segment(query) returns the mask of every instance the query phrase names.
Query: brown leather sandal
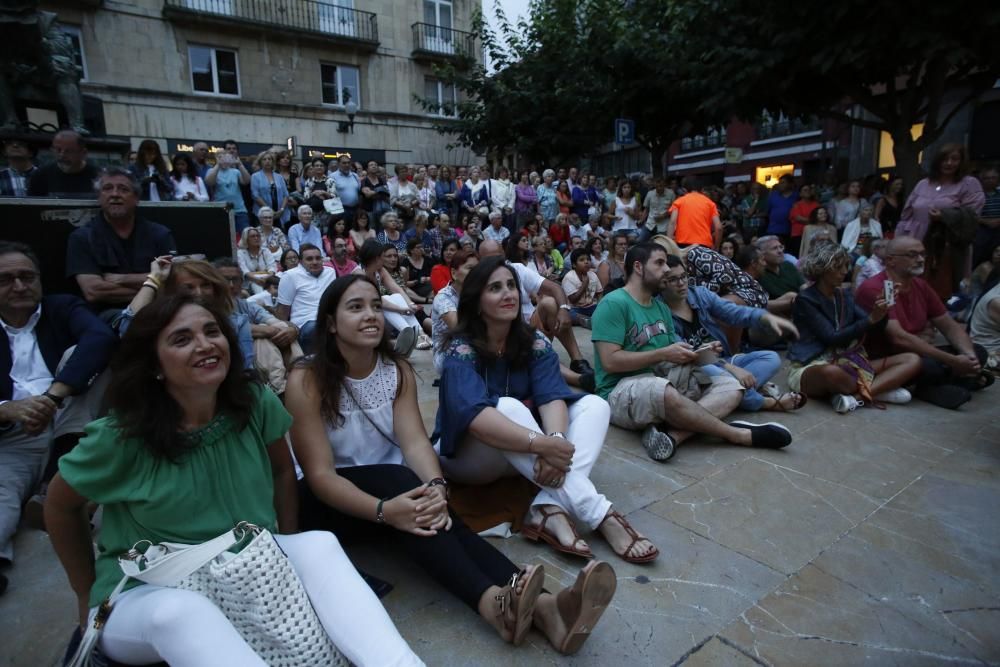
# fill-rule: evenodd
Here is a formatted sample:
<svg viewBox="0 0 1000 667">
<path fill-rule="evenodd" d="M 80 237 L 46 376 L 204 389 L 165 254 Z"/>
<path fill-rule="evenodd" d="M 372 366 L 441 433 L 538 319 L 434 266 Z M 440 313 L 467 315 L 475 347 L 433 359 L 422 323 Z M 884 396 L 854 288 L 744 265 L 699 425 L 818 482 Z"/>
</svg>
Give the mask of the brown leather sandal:
<svg viewBox="0 0 1000 667">
<path fill-rule="evenodd" d="M 634 556 L 630 555 L 632 550 L 637 543 L 644 540 L 651 543 L 649 539 L 638 534 L 623 515 L 613 509 L 610 509 L 602 524 L 613 518 L 632 539 L 629 545 L 621 552 L 614 550 L 617 555 L 627 562 L 637 564 L 647 563 L 656 559 L 660 553 L 657 547 L 653 544 L 653 551 L 641 556 Z"/>
<path fill-rule="evenodd" d="M 556 596 L 557 609 L 564 623 L 567 632 L 560 645 L 555 647 L 563 655 L 572 655 L 581 648 L 612 599 L 617 587 L 617 579 L 613 568 L 607 563 L 600 561 L 592 561 L 582 569 L 572 587 L 560 591 Z"/>
<path fill-rule="evenodd" d="M 535 507 L 544 517 L 539 525 L 533 526 L 525 522 L 521 530 L 523 536 L 532 541 L 542 540 L 559 552 L 590 559 L 593 555 L 586 543 L 579 535 L 572 520 L 566 512 L 561 509 L 551 509 L 546 504 Z M 545 526 L 550 517 L 564 515 L 574 538 L 571 546 L 564 545 L 552 534 L 545 532 Z M 584 542 L 584 548 L 576 548 L 579 542 Z"/>
<path fill-rule="evenodd" d="M 770 410 L 772 411 L 787 412 L 799 410 L 807 404 L 808 400 L 807 396 L 803 393 L 799 392 L 787 392 L 776 397 L 770 396 L 775 402 Z M 790 396 L 794 398 L 794 405 L 790 409 L 783 406 L 781 402 L 784 399 Z"/>
<path fill-rule="evenodd" d="M 505 629 L 511 632 L 511 643 L 516 646 L 520 646 L 523 642 L 533 623 L 533 612 L 544 583 L 544 569 L 542 565 L 536 565 L 529 571 L 527 566 L 519 572 L 512 575 L 509 583 L 494 598 L 499 604 L 499 610 L 498 614 Z M 516 593 L 516 586 L 520 578 L 525 578 L 524 586 L 520 594 Z M 509 619 L 506 614 L 509 609 L 513 618 Z"/>
</svg>

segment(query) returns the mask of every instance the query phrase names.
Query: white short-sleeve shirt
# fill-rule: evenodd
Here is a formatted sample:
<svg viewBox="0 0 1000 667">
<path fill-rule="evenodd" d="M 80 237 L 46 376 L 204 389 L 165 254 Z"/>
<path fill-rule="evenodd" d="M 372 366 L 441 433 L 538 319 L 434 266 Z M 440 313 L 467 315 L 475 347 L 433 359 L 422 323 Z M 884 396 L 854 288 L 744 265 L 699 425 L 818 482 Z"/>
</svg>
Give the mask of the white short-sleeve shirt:
<svg viewBox="0 0 1000 667">
<path fill-rule="evenodd" d="M 290 321 L 299 328 L 311 321 L 315 321 L 320 300 L 325 290 L 336 278 L 336 272 L 331 268 L 324 266 L 319 276 L 314 276 L 307 271 L 304 266 L 300 265 L 282 274 L 279 285 L 277 304 L 290 306 Z"/>
</svg>

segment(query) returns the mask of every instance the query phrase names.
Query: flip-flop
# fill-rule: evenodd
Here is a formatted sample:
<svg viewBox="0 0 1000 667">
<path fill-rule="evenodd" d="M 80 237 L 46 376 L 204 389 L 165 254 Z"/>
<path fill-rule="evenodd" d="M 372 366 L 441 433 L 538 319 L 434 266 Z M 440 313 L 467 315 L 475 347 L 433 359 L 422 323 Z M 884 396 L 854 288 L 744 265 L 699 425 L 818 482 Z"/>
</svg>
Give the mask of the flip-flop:
<svg viewBox="0 0 1000 667">
<path fill-rule="evenodd" d="M 560 591 L 556 596 L 557 608 L 568 632 L 556 650 L 565 655 L 572 655 L 581 648 L 612 599 L 617 586 L 617 579 L 613 568 L 605 562 L 593 561 L 582 569 L 572 587 Z"/>
<path fill-rule="evenodd" d="M 559 552 L 589 559 L 593 558 L 593 554 L 589 548 L 585 549 L 574 548 L 578 542 L 585 542 L 579 535 L 572 520 L 566 512 L 560 509 L 553 510 L 544 505 L 535 508 L 542 514 L 543 518 L 540 524 L 536 526 L 524 523 L 521 530 L 523 536 L 532 541 L 543 541 Z M 549 518 L 559 515 L 565 516 L 574 538 L 572 545 L 568 546 L 561 543 L 556 537 L 545 531 L 545 526 Z"/>
</svg>

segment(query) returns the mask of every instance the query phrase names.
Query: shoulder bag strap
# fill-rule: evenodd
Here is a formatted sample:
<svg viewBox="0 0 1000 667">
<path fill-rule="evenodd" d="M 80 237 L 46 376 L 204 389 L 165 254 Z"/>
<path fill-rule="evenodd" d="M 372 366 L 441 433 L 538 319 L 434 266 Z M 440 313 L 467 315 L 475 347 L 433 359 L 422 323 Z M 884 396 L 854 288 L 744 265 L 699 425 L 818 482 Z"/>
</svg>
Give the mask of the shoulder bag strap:
<svg viewBox="0 0 1000 667">
<path fill-rule="evenodd" d="M 178 545 L 168 544 L 167 549 L 157 544 L 149 548 L 158 550 L 158 556 L 151 560 L 144 555 L 133 559 L 125 557 L 119 558 L 119 564 L 125 575 L 147 583 L 162 586 L 172 586 L 235 545 L 242 539 L 233 529 L 209 541 L 196 545 Z"/>
</svg>

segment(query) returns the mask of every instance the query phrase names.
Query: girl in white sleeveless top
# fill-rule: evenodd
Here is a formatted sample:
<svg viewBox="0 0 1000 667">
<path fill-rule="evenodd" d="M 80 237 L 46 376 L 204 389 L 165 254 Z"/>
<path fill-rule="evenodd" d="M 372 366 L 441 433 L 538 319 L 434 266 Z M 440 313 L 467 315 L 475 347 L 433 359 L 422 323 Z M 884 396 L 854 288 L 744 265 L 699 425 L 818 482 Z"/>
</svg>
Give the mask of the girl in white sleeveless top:
<svg viewBox="0 0 1000 667">
<path fill-rule="evenodd" d="M 518 646 L 534 624 L 560 652 L 572 652 L 580 648 L 594 622 L 593 609 L 616 583 L 611 568 L 595 561 L 582 570 L 574 585 L 555 594 L 541 592 L 544 574 L 542 565 L 519 568 L 449 511 L 447 487 L 437 456 L 428 439 L 418 407 L 415 377 L 411 367 L 392 352 L 387 339 L 381 299 L 374 282 L 361 273 L 339 278 L 325 291 L 317 312 L 316 355 L 299 363 L 289 376 L 285 406 L 293 416 L 292 445 L 305 477 L 300 486 L 300 522 L 303 529 L 332 530 L 342 542 L 371 541 L 387 546 L 386 552 L 402 553 L 486 620 L 506 640 Z"/>
<path fill-rule="evenodd" d="M 637 232 L 640 209 L 638 200 L 632 190 L 631 183 L 626 180 L 620 186 L 612 209 L 610 213 L 614 221 L 612 231 L 625 230 L 631 232 Z"/>
</svg>

